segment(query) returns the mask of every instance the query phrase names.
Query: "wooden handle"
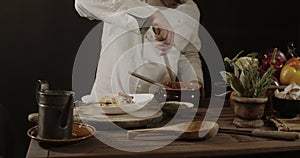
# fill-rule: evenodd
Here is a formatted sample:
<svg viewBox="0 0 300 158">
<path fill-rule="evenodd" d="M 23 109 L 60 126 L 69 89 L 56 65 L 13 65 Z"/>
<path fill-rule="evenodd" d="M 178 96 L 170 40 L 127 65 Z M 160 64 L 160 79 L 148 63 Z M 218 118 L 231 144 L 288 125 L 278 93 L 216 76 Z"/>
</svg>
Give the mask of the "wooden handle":
<svg viewBox="0 0 300 158">
<path fill-rule="evenodd" d="M 165 61 L 167 71 L 171 80 L 171 82 L 175 82 L 176 78 L 175 77 L 172 70 L 171 71 L 171 67 L 168 56 L 166 55 L 164 55 L 163 57 L 164 59 L 164 63 Z"/>
<path fill-rule="evenodd" d="M 171 66 L 167 55 L 165 55 L 163 56 L 167 71 L 171 80 L 171 82 L 175 82 L 176 78 L 174 75 L 172 69 L 171 71 Z M 153 27 L 153 31 L 157 36 L 160 32 L 160 29 L 156 27 Z"/>
<path fill-rule="evenodd" d="M 163 127 L 158 127 L 160 128 L 151 128 L 143 129 L 129 130 L 127 131 L 127 135 L 128 139 L 132 139 L 136 137 L 139 134 L 148 133 L 146 132 L 151 132 L 151 134 L 165 134 L 169 135 L 180 134 L 182 131 L 179 130 L 179 131 L 175 129 Z"/>
<path fill-rule="evenodd" d="M 147 129 L 132 130 L 129 130 L 127 133 L 127 138 L 131 140 L 135 138 L 138 134 L 146 132 L 154 131 L 156 128 L 149 128 Z"/>
<path fill-rule="evenodd" d="M 257 129 L 252 131 L 252 135 L 262 137 L 276 138 L 279 139 L 294 140 L 299 139 L 299 133 L 297 132 L 292 132 L 276 131 L 270 131 Z"/>
<path fill-rule="evenodd" d="M 28 115 L 28 120 L 29 122 L 38 124 L 38 113 L 33 113 Z"/>
<path fill-rule="evenodd" d="M 156 84 L 157 82 L 149 78 L 134 72 L 129 72 L 131 71 L 127 72 L 131 75 L 136 77 L 147 82 L 152 84 Z"/>
<path fill-rule="evenodd" d="M 165 88 L 165 86 L 161 84 L 157 84 L 159 83 L 149 78 L 134 72 L 130 72 L 130 70 L 128 73 L 133 76 L 138 78 L 142 80 L 152 84 L 158 87 L 159 88 Z"/>
</svg>

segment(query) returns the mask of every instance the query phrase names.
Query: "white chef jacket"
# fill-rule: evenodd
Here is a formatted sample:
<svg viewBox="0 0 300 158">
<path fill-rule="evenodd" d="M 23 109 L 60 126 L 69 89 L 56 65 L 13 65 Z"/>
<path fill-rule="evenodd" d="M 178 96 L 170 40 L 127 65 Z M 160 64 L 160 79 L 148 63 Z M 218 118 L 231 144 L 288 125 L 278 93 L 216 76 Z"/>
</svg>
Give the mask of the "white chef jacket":
<svg viewBox="0 0 300 158">
<path fill-rule="evenodd" d="M 174 45 L 167 55 L 170 61 L 171 69 L 182 82 L 199 81 L 203 86 L 203 75 L 201 63 L 198 52 L 200 51 L 201 43 L 198 34 L 200 14 L 199 10 L 196 4 L 191 0 L 175 9 L 158 7 L 163 5 L 160 0 L 147 0 L 143 1 L 137 0 L 75 0 L 75 7 L 80 16 L 91 19 L 102 20 L 104 23 L 102 39 L 102 47 L 97 69 L 96 78 L 90 95 L 83 97 L 83 102 L 95 102 L 104 96 L 120 93 L 148 93 L 152 88 L 150 84 L 129 75 L 128 71 L 139 73 L 158 82 L 170 81 L 163 58 L 155 47 L 155 39 L 153 30 L 149 28 L 144 37 L 144 43 L 142 43 L 143 39 L 139 29 L 138 19 L 144 19 L 152 15 L 155 11 L 160 10 L 169 21 L 175 32 Z"/>
</svg>

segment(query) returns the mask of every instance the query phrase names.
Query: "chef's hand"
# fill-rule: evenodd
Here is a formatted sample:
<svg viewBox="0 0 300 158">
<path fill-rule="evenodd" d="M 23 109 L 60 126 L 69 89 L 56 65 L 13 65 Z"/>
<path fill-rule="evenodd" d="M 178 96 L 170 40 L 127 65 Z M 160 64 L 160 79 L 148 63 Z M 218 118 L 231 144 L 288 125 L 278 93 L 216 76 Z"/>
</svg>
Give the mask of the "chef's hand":
<svg viewBox="0 0 300 158">
<path fill-rule="evenodd" d="M 161 55 L 163 55 L 167 54 L 174 44 L 174 33 L 173 29 L 170 24 L 166 18 L 160 11 L 157 11 L 149 17 L 149 19 L 148 24 L 153 27 L 153 31 L 155 32 L 156 47 L 159 51 L 160 50 Z"/>
</svg>

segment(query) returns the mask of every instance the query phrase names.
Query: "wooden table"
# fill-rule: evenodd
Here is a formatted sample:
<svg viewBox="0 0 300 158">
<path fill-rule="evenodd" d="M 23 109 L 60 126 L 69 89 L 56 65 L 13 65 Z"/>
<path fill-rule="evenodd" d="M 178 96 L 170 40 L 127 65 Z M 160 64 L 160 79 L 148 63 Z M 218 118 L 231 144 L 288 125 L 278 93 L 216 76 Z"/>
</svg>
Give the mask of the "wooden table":
<svg viewBox="0 0 300 158">
<path fill-rule="evenodd" d="M 293 141 L 270 139 L 272 138 L 264 138 L 232 134 L 218 133 L 215 137 L 205 140 L 195 141 L 177 140 L 168 145 L 156 150 L 145 152 L 128 152 L 115 149 L 99 141 L 95 136 L 74 144 L 62 146 L 42 147 L 40 143 L 32 139 L 28 148 L 27 157 L 157 157 L 155 156 L 164 157 L 232 157 L 236 156 L 251 157 L 259 155 L 264 155 L 283 156 L 281 155 L 300 153 L 300 140 Z M 226 101 L 218 121 L 220 126 L 226 125 L 231 123 L 234 117 L 231 108 Z M 200 107 L 198 110 L 195 120 L 201 120 L 205 116 L 206 108 Z M 266 122 L 263 128 L 268 129 L 275 129 L 270 123 Z M 119 145 L 126 145 L 126 142 L 120 142 Z M 96 136 L 100 134 L 98 130 L 95 135 Z M 208 103 L 205 100 L 203 104 Z M 149 142 L 149 144 L 153 143 L 157 142 Z M 168 118 L 164 119 L 168 121 Z"/>
</svg>

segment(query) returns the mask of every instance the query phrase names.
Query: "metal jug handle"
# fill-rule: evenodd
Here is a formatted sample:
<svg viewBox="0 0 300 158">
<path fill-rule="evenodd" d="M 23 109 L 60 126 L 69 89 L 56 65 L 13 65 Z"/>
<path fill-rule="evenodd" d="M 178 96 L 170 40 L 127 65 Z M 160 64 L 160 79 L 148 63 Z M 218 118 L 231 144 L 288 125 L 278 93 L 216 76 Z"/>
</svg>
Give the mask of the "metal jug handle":
<svg viewBox="0 0 300 158">
<path fill-rule="evenodd" d="M 64 108 L 62 113 L 61 113 L 59 121 L 60 123 L 60 127 L 63 128 L 67 128 L 68 124 L 68 121 L 69 123 L 70 119 L 73 119 L 73 113 L 74 99 L 74 95 L 72 92 L 69 97 L 68 103 L 67 104 Z M 71 121 L 72 123 L 72 120 Z"/>
<path fill-rule="evenodd" d="M 38 92 L 42 91 L 49 90 L 49 84 L 47 80 L 38 80 L 36 86 L 36 100 L 38 104 L 39 102 L 39 97 Z"/>
</svg>

